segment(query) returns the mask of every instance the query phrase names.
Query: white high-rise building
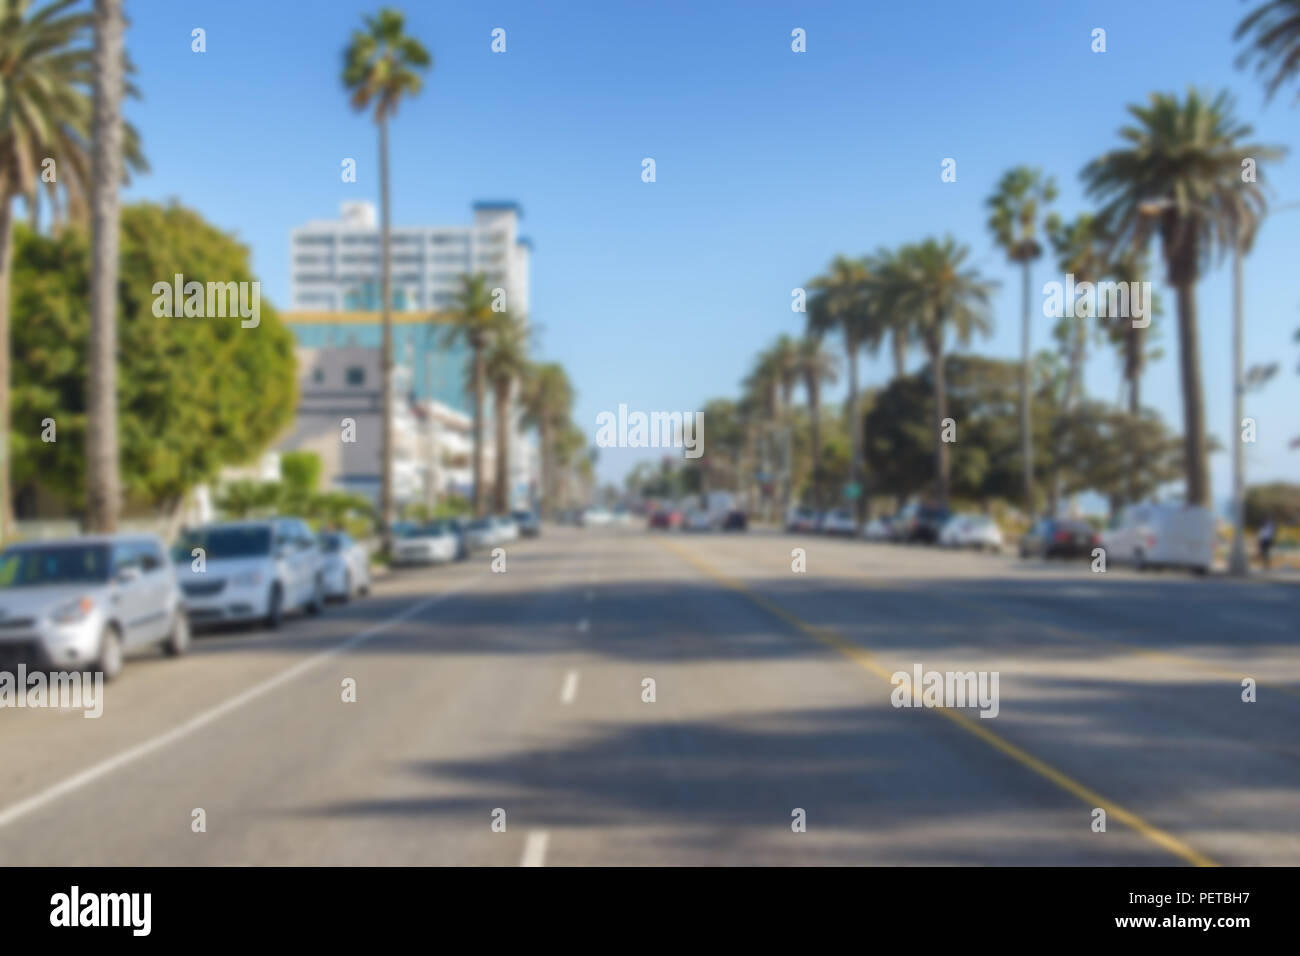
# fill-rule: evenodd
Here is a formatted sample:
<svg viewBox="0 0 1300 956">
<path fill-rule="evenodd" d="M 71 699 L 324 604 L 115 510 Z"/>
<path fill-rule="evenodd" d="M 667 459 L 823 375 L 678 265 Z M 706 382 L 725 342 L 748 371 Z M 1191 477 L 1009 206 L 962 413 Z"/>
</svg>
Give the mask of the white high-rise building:
<svg viewBox="0 0 1300 956">
<path fill-rule="evenodd" d="M 485 273 L 489 286 L 506 290 L 506 306 L 512 313 L 528 315 L 530 243 L 517 233 L 522 210 L 512 201 L 486 201 L 473 204 L 473 224 L 461 226 L 394 226 L 391 231 L 392 283 L 391 306 L 397 311 L 439 311 L 451 307 L 463 273 Z M 369 202 L 341 203 L 339 220 L 316 220 L 291 230 L 291 310 L 307 312 L 375 311 L 380 308 L 380 236 L 375 207 Z"/>
</svg>

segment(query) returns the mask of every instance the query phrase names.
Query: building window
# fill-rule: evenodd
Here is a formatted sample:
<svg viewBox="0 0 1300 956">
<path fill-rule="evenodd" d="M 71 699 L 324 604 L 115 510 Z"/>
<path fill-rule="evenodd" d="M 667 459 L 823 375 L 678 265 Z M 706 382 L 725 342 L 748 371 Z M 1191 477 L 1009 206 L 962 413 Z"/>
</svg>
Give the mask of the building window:
<svg viewBox="0 0 1300 956">
<path fill-rule="evenodd" d="M 350 386 L 362 386 L 365 382 L 365 371 L 364 367 L 358 366 L 352 366 L 347 368 L 346 373 L 346 383 Z"/>
</svg>

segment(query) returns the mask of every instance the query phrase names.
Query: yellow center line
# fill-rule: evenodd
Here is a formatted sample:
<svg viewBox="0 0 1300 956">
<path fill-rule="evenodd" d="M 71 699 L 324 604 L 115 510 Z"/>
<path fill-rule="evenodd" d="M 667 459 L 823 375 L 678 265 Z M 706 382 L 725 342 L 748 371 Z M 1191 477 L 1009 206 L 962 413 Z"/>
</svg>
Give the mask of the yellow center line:
<svg viewBox="0 0 1300 956">
<path fill-rule="evenodd" d="M 946 708 L 930 708 L 935 712 L 1046 780 L 1074 796 L 1091 808 L 1098 807 L 1104 809 L 1108 817 L 1118 820 L 1166 851 L 1195 866 L 1218 866 L 1216 862 L 1173 835 L 1150 823 L 1137 814 L 1108 799 L 957 710 Z M 878 662 L 874 654 L 831 629 L 817 627 L 807 623 L 782 607 L 756 593 L 740 580 L 730 577 L 674 542 L 656 538 L 661 545 L 704 573 L 800 632 L 835 650 L 867 671 L 892 685 L 892 674 Z"/>
</svg>

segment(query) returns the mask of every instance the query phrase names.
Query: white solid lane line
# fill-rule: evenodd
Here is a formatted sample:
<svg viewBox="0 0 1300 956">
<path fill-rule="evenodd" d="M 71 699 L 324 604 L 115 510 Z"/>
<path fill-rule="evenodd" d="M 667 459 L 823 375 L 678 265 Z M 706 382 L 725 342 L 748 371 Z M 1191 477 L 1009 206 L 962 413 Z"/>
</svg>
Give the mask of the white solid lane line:
<svg viewBox="0 0 1300 956">
<path fill-rule="evenodd" d="M 477 584 L 478 578 L 468 580 L 443 593 L 427 598 L 326 650 L 309 657 L 165 732 L 133 746 L 0 811 L 0 829 L 33 812 L 46 806 L 60 798 L 182 739 L 274 690 L 315 667 L 349 650 L 382 633 L 392 626 Z"/>
<path fill-rule="evenodd" d="M 572 670 L 567 673 L 561 692 L 561 702 L 566 705 L 572 704 L 576 698 L 579 675 L 577 670 Z"/>
<path fill-rule="evenodd" d="M 520 865 L 522 867 L 543 867 L 549 838 L 548 832 L 535 830 L 528 833 Z"/>
</svg>

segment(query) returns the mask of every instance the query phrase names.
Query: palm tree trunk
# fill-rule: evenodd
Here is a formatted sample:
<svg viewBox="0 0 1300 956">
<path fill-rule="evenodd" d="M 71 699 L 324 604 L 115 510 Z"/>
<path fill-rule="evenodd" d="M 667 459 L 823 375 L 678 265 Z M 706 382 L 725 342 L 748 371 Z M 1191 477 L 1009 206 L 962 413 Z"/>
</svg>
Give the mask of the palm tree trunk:
<svg viewBox="0 0 1300 956">
<path fill-rule="evenodd" d="M 120 500 L 117 415 L 116 321 L 119 237 L 119 213 L 118 190 L 122 175 L 123 14 L 120 0 L 94 0 L 94 66 L 92 190 L 92 231 L 87 429 L 87 530 L 93 534 L 116 531 Z"/>
<path fill-rule="evenodd" d="M 948 443 L 943 440 L 944 420 L 948 417 L 947 406 L 946 375 L 943 352 L 941 347 L 931 347 L 930 353 L 933 381 L 935 404 L 934 434 L 935 438 L 935 494 L 937 507 L 943 508 L 947 507 L 949 496 L 949 454 Z"/>
<path fill-rule="evenodd" d="M 483 460 L 484 456 L 483 425 L 483 410 L 485 402 L 485 381 L 483 344 L 476 341 L 473 345 L 473 380 L 472 384 L 474 396 L 473 423 L 473 504 L 475 517 L 482 517 L 485 512 L 486 502 Z"/>
<path fill-rule="evenodd" d="M 855 515 L 861 514 L 857 504 L 861 497 L 860 479 L 862 451 L 861 446 L 861 437 L 858 419 L 858 369 L 857 364 L 858 342 L 851 337 L 846 337 L 847 369 L 849 387 L 848 392 L 848 406 L 845 418 L 850 435 L 851 449 L 850 483 L 859 486 L 859 497 L 854 503 Z"/>
<path fill-rule="evenodd" d="M 905 377 L 906 355 L 908 344 L 908 338 L 905 332 L 897 328 L 891 334 L 891 340 L 895 370 L 895 377 L 899 379 Z"/>
<path fill-rule="evenodd" d="M 1188 280 L 1176 286 L 1176 292 L 1180 347 L 1180 365 L 1184 412 L 1184 446 L 1186 481 L 1186 502 L 1192 505 L 1208 506 L 1210 497 L 1203 397 L 1200 363 L 1196 305 L 1194 280 Z"/>
<path fill-rule="evenodd" d="M 495 467 L 496 475 L 494 493 L 496 514 L 506 514 L 509 510 L 509 429 L 510 393 L 512 384 L 509 379 L 494 382 L 495 394 L 496 426 L 496 450 Z"/>
<path fill-rule="evenodd" d="M 7 546 L 14 529 L 13 497 L 11 493 L 10 442 L 10 330 L 9 317 L 12 250 L 12 204 L 4 185 L 0 183 L 0 543 Z"/>
<path fill-rule="evenodd" d="M 1034 500 L 1033 461 L 1030 400 L 1031 382 L 1030 351 L 1031 346 L 1030 329 L 1030 264 L 1026 259 L 1022 264 L 1022 362 L 1020 388 L 1020 413 L 1023 492 L 1026 514 L 1031 516 L 1035 513 Z"/>
<path fill-rule="evenodd" d="M 540 441 L 542 489 L 541 506 L 543 515 L 553 518 L 555 506 L 555 474 L 554 451 L 552 441 L 552 427 L 549 420 L 549 416 L 545 416 L 539 425 Z"/>
<path fill-rule="evenodd" d="M 385 551 L 391 551 L 392 539 L 392 526 L 396 518 L 393 479 L 394 436 L 393 341 L 391 308 L 390 201 L 387 116 L 382 114 L 378 117 L 379 143 L 381 210 L 381 304 L 382 326 L 381 363 L 382 419 L 380 449 L 381 486 L 380 495 L 380 507 L 381 533 Z"/>
<path fill-rule="evenodd" d="M 805 380 L 809 409 L 811 453 L 812 460 L 811 477 L 814 504 L 821 506 L 820 468 L 821 456 L 820 421 L 820 390 L 816 371 L 806 374 Z"/>
</svg>

